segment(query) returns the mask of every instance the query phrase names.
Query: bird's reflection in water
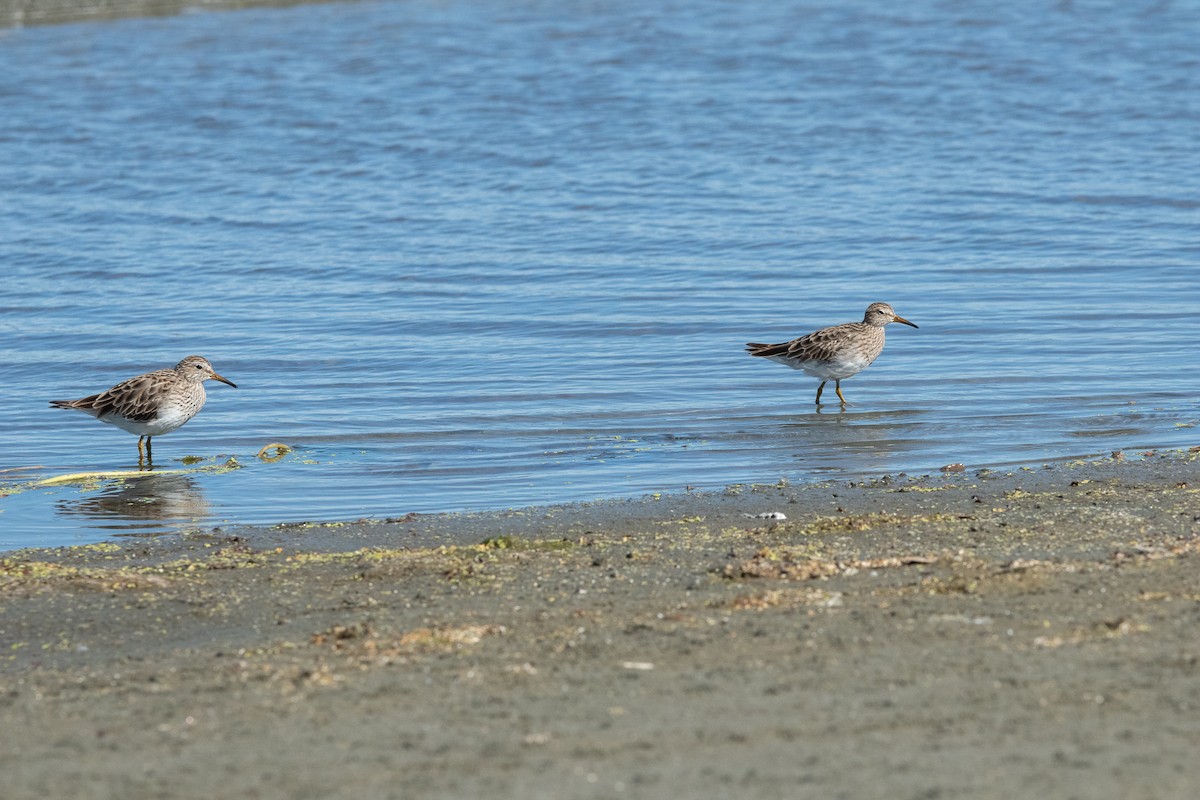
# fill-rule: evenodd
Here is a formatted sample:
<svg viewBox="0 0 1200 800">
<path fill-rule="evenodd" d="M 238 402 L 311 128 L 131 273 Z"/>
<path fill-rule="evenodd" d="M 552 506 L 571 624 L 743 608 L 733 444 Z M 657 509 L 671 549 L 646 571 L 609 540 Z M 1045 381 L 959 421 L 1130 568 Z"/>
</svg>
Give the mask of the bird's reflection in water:
<svg viewBox="0 0 1200 800">
<path fill-rule="evenodd" d="M 925 420 L 925 412 L 918 410 L 857 411 L 852 408 L 834 406 L 827 409 L 818 408 L 816 414 L 805 414 L 781 420 L 774 431 L 802 439 L 805 446 L 798 456 L 814 468 L 835 468 L 841 470 L 867 470 L 886 469 L 895 456 L 913 452 L 937 437 Z"/>
<path fill-rule="evenodd" d="M 99 527 L 118 528 L 143 531 L 161 529 L 165 523 L 177 523 L 198 520 L 209 515 L 210 506 L 203 492 L 190 476 L 184 475 L 147 475 L 129 479 L 78 499 L 64 499 L 57 502 L 57 512 L 63 516 L 84 517 L 103 522 Z"/>
</svg>

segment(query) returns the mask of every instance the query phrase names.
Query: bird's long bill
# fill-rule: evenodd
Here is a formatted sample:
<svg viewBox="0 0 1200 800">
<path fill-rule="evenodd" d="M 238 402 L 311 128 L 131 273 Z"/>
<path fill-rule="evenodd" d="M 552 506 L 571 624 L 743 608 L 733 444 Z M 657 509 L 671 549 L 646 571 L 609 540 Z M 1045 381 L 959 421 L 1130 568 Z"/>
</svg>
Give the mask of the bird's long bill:
<svg viewBox="0 0 1200 800">
<path fill-rule="evenodd" d="M 219 381 L 228 385 L 234 388 L 237 388 L 237 385 L 233 382 L 214 372 L 210 372 L 210 378 Z"/>
<path fill-rule="evenodd" d="M 894 317 L 894 321 L 897 322 L 908 325 L 915 328 L 919 328 L 919 326 L 914 323 L 897 315 Z"/>
</svg>

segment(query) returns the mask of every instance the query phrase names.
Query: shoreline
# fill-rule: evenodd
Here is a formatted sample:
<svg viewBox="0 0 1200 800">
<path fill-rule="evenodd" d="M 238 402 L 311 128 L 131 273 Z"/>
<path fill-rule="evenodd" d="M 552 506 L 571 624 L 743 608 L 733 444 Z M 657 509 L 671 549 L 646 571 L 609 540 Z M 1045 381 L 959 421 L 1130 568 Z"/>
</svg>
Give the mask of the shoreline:
<svg viewBox="0 0 1200 800">
<path fill-rule="evenodd" d="M 0 29 L 94 21 L 101 21 L 137 17 L 171 16 L 190 11 L 219 11 L 267 7 L 284 7 L 328 2 L 332 0 L 0 0 Z"/>
<path fill-rule="evenodd" d="M 1200 674 L 1200 561 L 1200 464 L 1195 453 L 1003 473 L 732 487 L 722 494 L 674 495 L 479 514 L 413 515 L 387 521 L 218 529 L 187 535 L 0 555 L 0 756 L 6 796 L 206 797 L 214 784 L 255 797 L 469 796 L 584 798 L 605 796 L 874 797 L 963 796 L 1187 797 L 1200 779 L 1194 685 Z"/>
</svg>

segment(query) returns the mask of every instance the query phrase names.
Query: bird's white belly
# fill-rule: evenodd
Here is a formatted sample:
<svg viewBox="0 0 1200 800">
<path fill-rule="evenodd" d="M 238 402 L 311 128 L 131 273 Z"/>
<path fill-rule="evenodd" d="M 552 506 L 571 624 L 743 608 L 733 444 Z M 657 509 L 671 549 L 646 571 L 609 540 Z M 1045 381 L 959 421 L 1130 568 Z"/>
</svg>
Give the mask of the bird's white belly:
<svg viewBox="0 0 1200 800">
<path fill-rule="evenodd" d="M 857 354 L 848 354 L 829 361 L 789 359 L 785 357 L 771 358 L 794 369 L 802 370 L 808 375 L 825 380 L 843 380 L 860 372 L 872 363 L 873 359 Z"/>
<path fill-rule="evenodd" d="M 146 422 L 133 421 L 119 415 L 107 414 L 98 418 L 102 421 L 114 425 L 128 432 L 141 436 L 159 436 L 174 431 L 188 421 L 195 414 L 194 410 L 190 413 L 180 406 L 167 406 L 162 408 L 154 419 Z"/>
</svg>

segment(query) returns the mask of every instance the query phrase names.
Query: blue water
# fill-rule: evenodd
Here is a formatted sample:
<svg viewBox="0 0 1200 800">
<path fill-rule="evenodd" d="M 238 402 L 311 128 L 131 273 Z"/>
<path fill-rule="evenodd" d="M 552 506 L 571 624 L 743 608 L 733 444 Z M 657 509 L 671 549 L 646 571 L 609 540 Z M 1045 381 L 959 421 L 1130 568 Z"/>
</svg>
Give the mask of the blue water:
<svg viewBox="0 0 1200 800">
<path fill-rule="evenodd" d="M 0 31 L 0 482 L 136 466 L 135 437 L 45 402 L 84 395 L 198 352 L 241 388 L 210 384 L 208 406 L 183 429 L 155 441 L 157 473 L 140 480 L 34 489 L 0 499 L 0 549 L 228 524 L 351 518 L 545 503 L 762 481 L 1059 461 L 1119 449 L 1174 448 L 1200 443 L 1195 346 L 1200 330 L 1200 7 L 1194 4 L 915 2 L 483 2 L 421 0 L 301 6 Z M 889 302 L 921 330 L 892 325 L 882 359 L 843 387 L 853 406 L 814 411 L 815 379 L 743 354 L 744 341 L 782 341 L 820 326 L 857 319 L 874 300 Z M 219 464 L 233 454 L 245 468 L 225 473 L 167 474 L 191 454 Z M 276 464 L 253 457 L 273 440 L 297 449 Z"/>
</svg>

